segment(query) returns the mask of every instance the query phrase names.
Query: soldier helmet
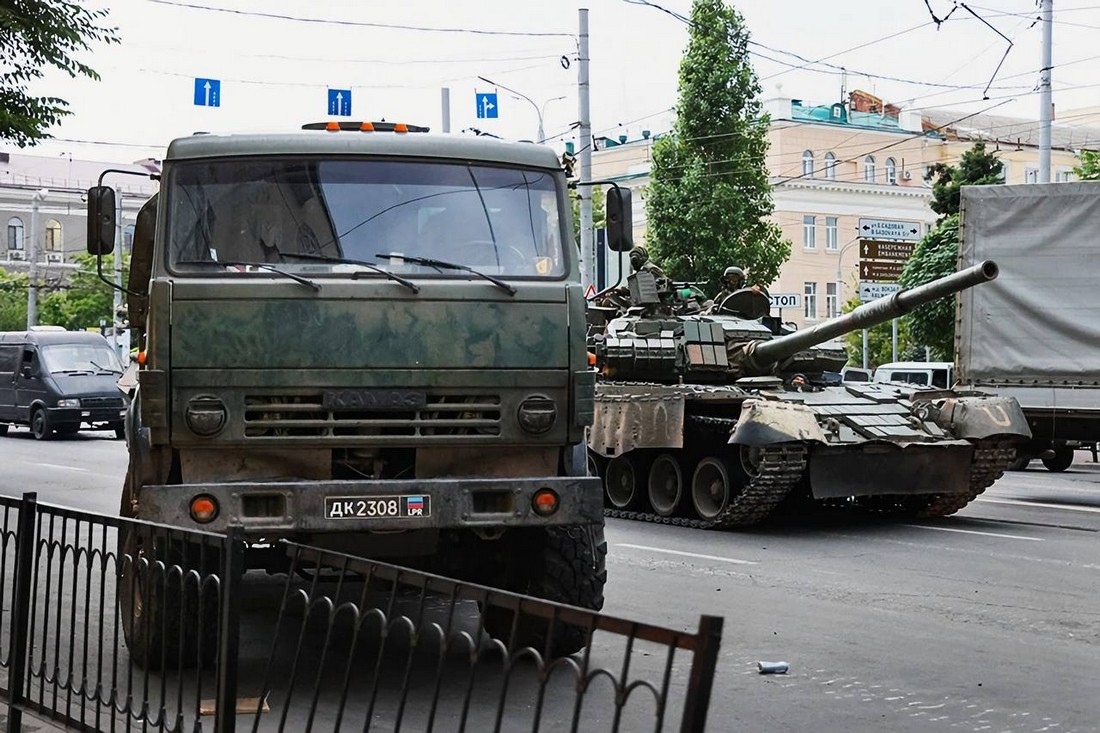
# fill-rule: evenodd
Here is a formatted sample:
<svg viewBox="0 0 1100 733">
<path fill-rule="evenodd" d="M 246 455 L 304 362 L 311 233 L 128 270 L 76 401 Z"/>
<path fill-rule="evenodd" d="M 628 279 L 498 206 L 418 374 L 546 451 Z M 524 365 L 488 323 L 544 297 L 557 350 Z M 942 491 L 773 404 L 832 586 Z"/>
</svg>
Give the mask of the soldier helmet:
<svg viewBox="0 0 1100 733">
<path fill-rule="evenodd" d="M 725 269 L 721 278 L 724 285 L 733 290 L 739 289 L 745 287 L 746 277 L 745 272 L 741 267 L 731 266 Z"/>
<path fill-rule="evenodd" d="M 640 270 L 645 263 L 649 260 L 648 250 L 643 246 L 639 245 L 632 248 L 630 251 L 629 257 L 632 268 L 636 271 Z"/>
</svg>

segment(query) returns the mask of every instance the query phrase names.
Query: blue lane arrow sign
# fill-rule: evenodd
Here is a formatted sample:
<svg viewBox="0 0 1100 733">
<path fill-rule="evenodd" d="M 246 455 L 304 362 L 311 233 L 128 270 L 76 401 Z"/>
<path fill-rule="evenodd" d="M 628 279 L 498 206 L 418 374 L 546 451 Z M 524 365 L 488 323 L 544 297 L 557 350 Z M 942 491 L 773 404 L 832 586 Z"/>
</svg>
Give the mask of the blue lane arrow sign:
<svg viewBox="0 0 1100 733">
<path fill-rule="evenodd" d="M 352 97 L 350 89 L 328 89 L 328 114 L 335 116 L 351 116 L 351 109 Z"/>
<path fill-rule="evenodd" d="M 497 93 L 476 93 L 477 118 L 482 119 L 493 119 L 498 118 Z"/>
<path fill-rule="evenodd" d="M 199 106 L 216 107 L 220 107 L 220 80 L 204 78 L 196 78 L 194 89 L 194 105 Z"/>
</svg>

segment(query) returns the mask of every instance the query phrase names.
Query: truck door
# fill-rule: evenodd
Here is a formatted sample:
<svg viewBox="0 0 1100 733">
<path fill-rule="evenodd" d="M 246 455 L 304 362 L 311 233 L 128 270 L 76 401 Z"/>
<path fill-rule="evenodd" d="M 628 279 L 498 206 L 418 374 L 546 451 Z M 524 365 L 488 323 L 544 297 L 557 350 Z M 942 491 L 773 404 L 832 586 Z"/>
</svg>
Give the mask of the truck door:
<svg viewBox="0 0 1100 733">
<path fill-rule="evenodd" d="M 14 383 L 21 355 L 21 349 L 17 345 L 16 344 L 0 345 L 0 421 L 6 421 L 15 419 Z"/>
<path fill-rule="evenodd" d="M 24 347 L 18 370 L 15 375 L 14 386 L 16 419 L 22 422 L 29 422 L 30 416 L 30 406 L 36 400 L 44 399 L 46 395 L 46 385 L 43 378 L 41 362 L 35 350 L 31 347 Z"/>
</svg>

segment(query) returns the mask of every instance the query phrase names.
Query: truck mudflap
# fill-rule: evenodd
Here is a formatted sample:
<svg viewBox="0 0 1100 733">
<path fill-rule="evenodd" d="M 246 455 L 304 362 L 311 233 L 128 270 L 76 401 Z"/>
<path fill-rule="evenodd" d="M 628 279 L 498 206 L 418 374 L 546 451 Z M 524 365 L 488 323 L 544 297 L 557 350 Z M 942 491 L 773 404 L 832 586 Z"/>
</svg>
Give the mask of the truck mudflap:
<svg viewBox="0 0 1100 733">
<path fill-rule="evenodd" d="M 747 400 L 743 404 L 737 424 L 728 442 L 732 444 L 752 446 L 760 446 L 799 441 L 826 442 L 826 437 L 812 410 L 800 404 L 788 402 L 776 402 L 757 400 Z"/>
<path fill-rule="evenodd" d="M 602 488 L 599 478 L 592 477 L 552 477 L 538 478 L 301 481 L 210 483 L 144 486 L 140 493 L 135 512 L 138 519 L 217 532 L 239 523 L 250 534 L 262 533 L 265 538 L 293 532 L 348 532 L 472 528 L 495 528 L 592 524 L 603 523 Z M 191 513 L 194 500 L 199 496 L 213 501 L 217 509 L 213 520 L 199 524 Z M 556 499 L 556 510 L 546 514 L 549 491 Z"/>
<path fill-rule="evenodd" d="M 929 494 L 963 494 L 969 490 L 970 471 L 974 453 L 973 445 L 965 441 L 949 441 L 900 445 L 894 443 L 874 441 L 847 445 L 815 445 L 810 448 L 809 473 L 811 490 L 815 499 L 857 496 Z"/>
</svg>

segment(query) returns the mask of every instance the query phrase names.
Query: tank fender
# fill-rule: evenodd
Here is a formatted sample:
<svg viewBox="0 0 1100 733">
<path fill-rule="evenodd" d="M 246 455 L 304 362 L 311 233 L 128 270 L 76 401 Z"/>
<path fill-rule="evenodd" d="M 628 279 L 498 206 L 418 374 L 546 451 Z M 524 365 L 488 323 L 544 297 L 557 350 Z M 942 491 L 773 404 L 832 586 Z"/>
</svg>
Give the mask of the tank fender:
<svg viewBox="0 0 1100 733">
<path fill-rule="evenodd" d="M 916 405 L 915 410 L 919 417 L 922 410 L 927 410 L 937 425 L 961 439 L 981 439 L 997 436 L 1017 436 L 1024 439 L 1031 439 L 1031 431 L 1021 406 L 1015 398 L 998 396 L 970 397 L 950 398 L 924 406 Z"/>
<path fill-rule="evenodd" d="M 813 441 L 826 442 L 826 437 L 812 410 L 800 404 L 754 400 L 748 400 L 743 403 L 741 414 L 728 442 L 733 444 L 757 446 L 798 441 Z"/>
</svg>

